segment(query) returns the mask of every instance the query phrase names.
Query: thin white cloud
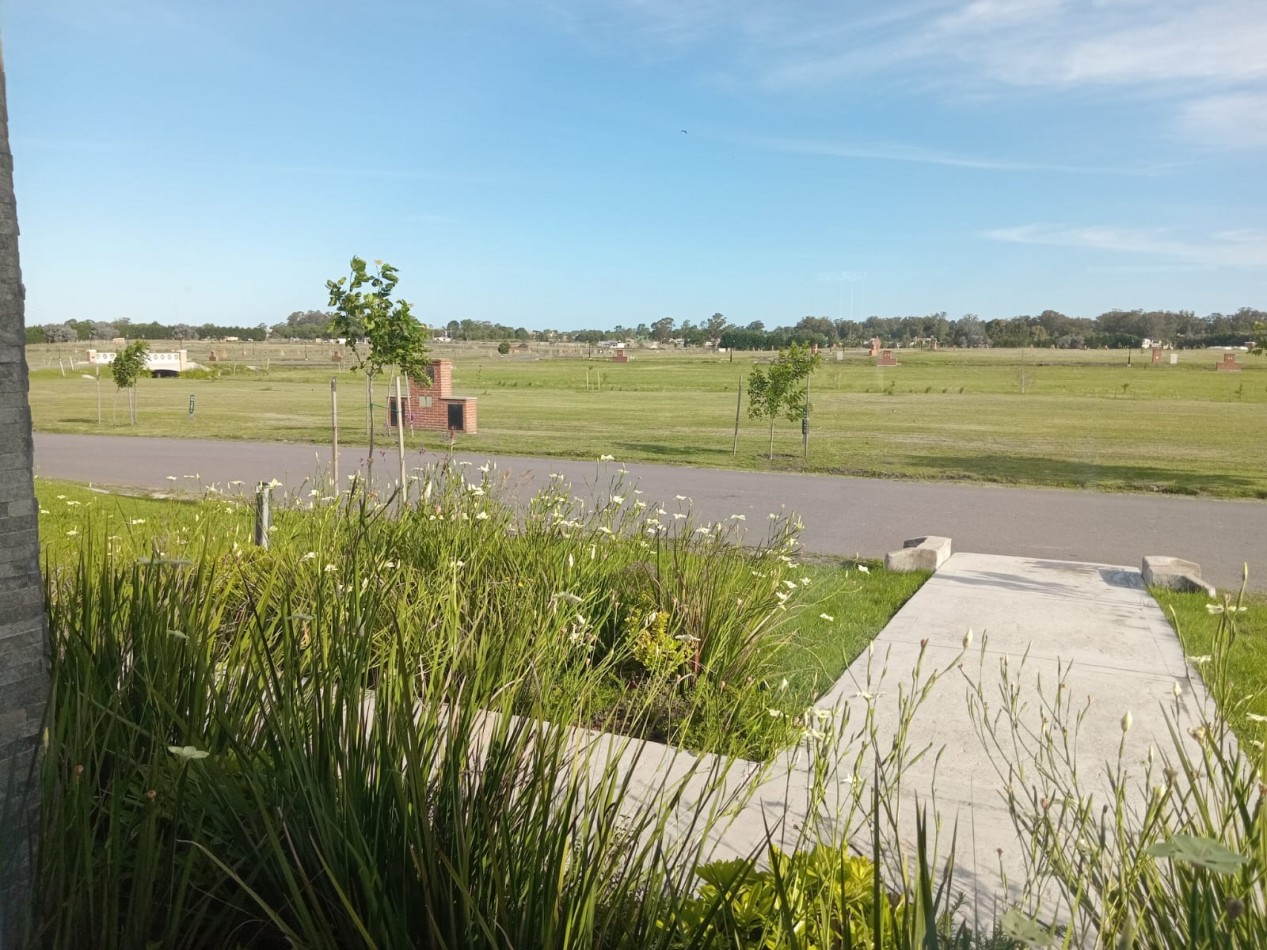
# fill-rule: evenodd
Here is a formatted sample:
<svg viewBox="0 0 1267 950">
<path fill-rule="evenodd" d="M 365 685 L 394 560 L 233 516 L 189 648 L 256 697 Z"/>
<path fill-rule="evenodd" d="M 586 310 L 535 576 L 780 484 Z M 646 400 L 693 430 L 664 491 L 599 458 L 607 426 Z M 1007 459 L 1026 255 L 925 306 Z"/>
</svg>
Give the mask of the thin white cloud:
<svg viewBox="0 0 1267 950">
<path fill-rule="evenodd" d="M 1249 102 L 1267 94 L 1267 19 L 1260 0 L 1219 0 L 1215 3 L 1168 0 L 939 0 L 870 6 L 854 3 L 828 5 L 791 0 L 775 5 L 749 0 L 556 0 L 573 22 L 601 31 L 612 42 L 657 46 L 680 58 L 711 45 L 726 52 L 726 78 L 778 90 L 821 89 L 855 80 L 880 78 L 896 86 L 940 96 L 998 95 L 1014 89 L 1061 94 L 1090 88 L 1143 96 L 1171 113 L 1180 132 L 1202 136 L 1218 146 L 1263 147 L 1262 120 L 1243 122 Z M 1194 94 L 1208 99 L 1189 103 Z"/>
<path fill-rule="evenodd" d="M 1178 120 L 1179 128 L 1187 137 L 1211 145 L 1235 148 L 1267 148 L 1267 93 L 1240 93 L 1235 94 L 1211 96 L 1186 102 L 1181 108 Z"/>
<path fill-rule="evenodd" d="M 869 144 L 817 141 L 791 138 L 725 137 L 729 141 L 788 153 L 868 160 L 878 160 L 984 170 L 1024 172 L 1052 172 L 1068 174 L 1151 175 L 1165 171 L 1169 166 L 1134 167 L 1088 166 L 1033 162 L 1000 158 L 959 154 L 906 144 Z"/>
<path fill-rule="evenodd" d="M 1071 226 L 1034 224 L 988 230 L 982 235 L 992 240 L 1008 243 L 1046 245 L 1152 256 L 1208 266 L 1256 267 L 1267 266 L 1267 232 L 1254 229 L 1227 230 L 1216 232 L 1200 241 L 1175 237 L 1170 229 L 1156 228 L 1141 229 L 1104 226 Z"/>
</svg>

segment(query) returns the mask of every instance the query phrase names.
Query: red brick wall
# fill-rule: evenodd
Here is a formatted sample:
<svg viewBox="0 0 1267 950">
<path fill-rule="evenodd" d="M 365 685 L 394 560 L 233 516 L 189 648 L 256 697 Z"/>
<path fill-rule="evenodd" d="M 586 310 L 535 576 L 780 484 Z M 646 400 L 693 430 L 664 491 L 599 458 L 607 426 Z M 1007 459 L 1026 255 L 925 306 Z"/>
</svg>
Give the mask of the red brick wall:
<svg viewBox="0 0 1267 950">
<path fill-rule="evenodd" d="M 464 406 L 463 422 L 463 432 L 474 434 L 477 430 L 476 398 L 452 397 L 452 362 L 448 360 L 438 360 L 430 363 L 430 378 L 411 379 L 409 385 L 409 408 L 412 412 L 412 423 L 413 427 L 439 431 L 448 431 L 448 405 L 453 402 Z M 406 421 L 410 420 L 407 412 Z"/>
</svg>

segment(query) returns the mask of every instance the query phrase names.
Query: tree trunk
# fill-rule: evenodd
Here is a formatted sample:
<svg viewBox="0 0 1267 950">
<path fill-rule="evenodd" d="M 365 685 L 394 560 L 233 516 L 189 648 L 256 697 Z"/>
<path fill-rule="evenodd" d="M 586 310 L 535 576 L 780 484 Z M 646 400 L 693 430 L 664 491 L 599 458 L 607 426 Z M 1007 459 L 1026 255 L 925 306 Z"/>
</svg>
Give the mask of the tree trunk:
<svg viewBox="0 0 1267 950">
<path fill-rule="evenodd" d="M 769 433 L 769 439 L 768 460 L 772 462 L 773 452 L 773 433 L 775 421 L 775 417 L 772 415 L 770 420 Z"/>
<path fill-rule="evenodd" d="M 0 536 L 7 538 L 0 550 L 0 577 L 4 577 L 4 611 L 0 615 L 0 729 L 0 862 L 0 950 L 14 950 L 24 944 L 28 929 L 32 873 L 31 857 L 39 805 L 39 785 L 25 782 L 39 751 L 38 736 L 48 695 L 48 658 L 37 527 L 37 508 L 33 486 L 33 457 L 25 355 L 24 304 L 18 253 L 18 231 L 9 142 L 3 61 L 0 53 L 0 413 L 10 423 L 0 445 L 0 458 L 9 477 L 0 480 Z"/>
<path fill-rule="evenodd" d="M 367 375 L 367 400 L 368 426 L 368 447 L 366 479 L 367 483 L 366 492 L 372 490 L 372 473 L 375 439 L 375 423 L 373 409 L 373 388 L 372 377 Z"/>
<path fill-rule="evenodd" d="M 135 380 L 129 390 L 130 425 L 135 426 L 137 423 L 137 413 L 136 404 L 137 396 L 136 394 L 137 384 Z"/>
</svg>

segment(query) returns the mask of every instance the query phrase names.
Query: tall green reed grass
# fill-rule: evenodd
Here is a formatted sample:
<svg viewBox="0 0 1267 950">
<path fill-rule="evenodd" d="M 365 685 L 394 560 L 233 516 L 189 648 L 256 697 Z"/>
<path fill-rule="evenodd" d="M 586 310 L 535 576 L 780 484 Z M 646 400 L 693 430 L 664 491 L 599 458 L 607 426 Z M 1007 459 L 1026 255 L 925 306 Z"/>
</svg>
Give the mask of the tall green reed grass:
<svg viewBox="0 0 1267 950">
<path fill-rule="evenodd" d="M 247 547 L 231 505 L 197 523 L 140 535 L 84 525 L 78 558 L 47 570 L 54 671 L 44 762 L 37 943 L 46 947 L 664 947 L 733 945 L 693 901 L 720 825 L 749 801 L 761 776 L 736 775 L 752 764 L 709 755 L 648 778 L 635 767 L 648 748 L 630 740 L 601 740 L 584 727 L 612 725 L 632 735 L 732 736 L 756 719 L 770 744 L 802 738 L 809 723 L 794 715 L 770 716 L 778 691 L 760 690 L 764 656 L 795 601 L 791 527 L 782 523 L 756 550 L 737 551 L 732 527 L 697 524 L 688 509 L 661 512 L 621 497 L 619 484 L 599 509 L 586 508 L 559 483 L 534 501 L 523 519 L 496 501 L 491 471 L 473 482 L 453 468 L 427 473 L 403 514 L 361 493 L 280 513 L 269 549 Z M 743 945 L 803 945 L 792 912 L 817 914 L 828 935 L 840 933 L 847 894 L 830 888 L 796 904 L 784 880 L 781 901 L 740 935 Z M 770 841 L 756 844 L 728 874 L 736 886 L 777 858 Z M 886 946 L 909 946 L 918 915 L 898 915 L 885 898 Z M 705 717 L 690 700 L 706 690 L 712 726 L 691 731 Z M 614 681 L 625 686 L 622 702 L 602 706 Z M 934 921 L 940 906 L 925 902 L 923 915 Z M 689 907 L 699 926 L 679 926 Z M 842 840 L 823 836 L 843 859 Z"/>
</svg>

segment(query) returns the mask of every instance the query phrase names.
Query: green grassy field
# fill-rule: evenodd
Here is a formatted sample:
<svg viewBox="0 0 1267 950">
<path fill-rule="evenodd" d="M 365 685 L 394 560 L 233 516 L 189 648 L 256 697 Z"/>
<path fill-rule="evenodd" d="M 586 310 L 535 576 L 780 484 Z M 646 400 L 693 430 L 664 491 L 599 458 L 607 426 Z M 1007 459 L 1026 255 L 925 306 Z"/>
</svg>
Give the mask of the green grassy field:
<svg viewBox="0 0 1267 950">
<path fill-rule="evenodd" d="M 799 424 L 776 423 L 773 461 L 767 460 L 767 427 L 742 412 L 737 454 L 732 455 L 737 384 L 765 354 L 633 351 L 633 361 L 623 366 L 586 347 L 542 347 L 500 358 L 491 346 L 436 346 L 436 356 L 455 359 L 455 393 L 479 397 L 479 433 L 459 438 L 458 448 L 477 452 L 587 457 L 610 454 L 624 460 L 894 477 L 940 478 L 1123 491 L 1159 491 L 1227 497 L 1267 497 L 1261 434 L 1267 411 L 1267 359 L 1241 354 L 1242 373 L 1215 372 L 1218 351 L 1180 351 L 1178 365 L 1150 366 L 1147 353 L 1117 351 L 989 350 L 899 351 L 899 367 L 877 367 L 859 351 L 827 356 L 812 385 L 813 417 L 808 463 L 802 461 Z M 139 391 L 139 425 L 128 426 L 126 405 L 108 381 L 102 383 L 103 423 L 97 424 L 96 387 L 82 364 L 69 367 L 70 347 L 29 347 L 32 413 L 37 431 L 321 442 L 329 438 L 329 377 L 339 378 L 341 435 L 344 443 L 366 442 L 364 379 L 331 362 L 332 349 L 316 344 L 219 344 L 216 379 L 142 380 Z M 441 433 L 411 433 L 409 442 L 435 444 L 447 438 Z M 205 363 L 210 349 L 193 346 L 190 357 Z M 386 403 L 386 386 L 379 383 L 375 403 Z M 188 415 L 189 396 L 196 396 L 196 413 Z"/>
<path fill-rule="evenodd" d="M 1203 677 L 1217 694 L 1221 685 L 1214 680 L 1219 674 L 1226 675 L 1226 695 L 1221 711 L 1243 741 L 1251 742 L 1260 752 L 1267 737 L 1267 595 L 1248 594 L 1238 603 L 1243 610 L 1235 610 L 1225 616 L 1218 608 L 1221 604 L 1200 593 L 1180 593 L 1159 589 L 1152 591 L 1180 638 L 1186 654 L 1199 668 Z M 1223 669 L 1217 671 L 1215 661 L 1222 645 L 1226 650 Z M 1234 592 L 1223 592 L 1234 606 L 1239 600 Z"/>
</svg>

